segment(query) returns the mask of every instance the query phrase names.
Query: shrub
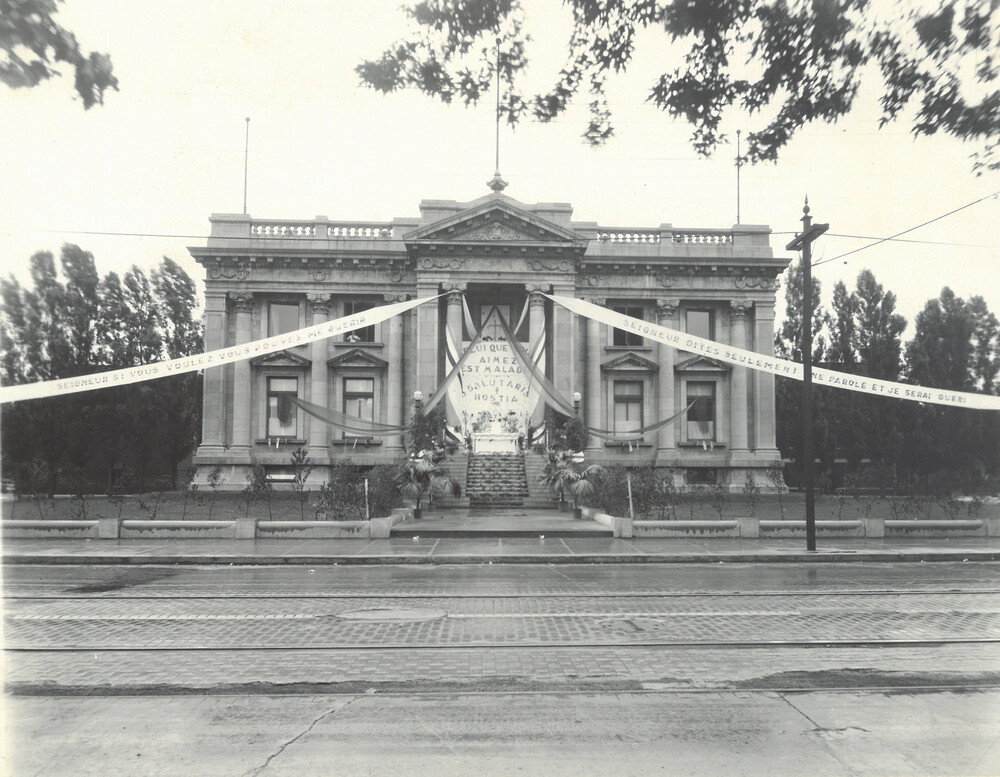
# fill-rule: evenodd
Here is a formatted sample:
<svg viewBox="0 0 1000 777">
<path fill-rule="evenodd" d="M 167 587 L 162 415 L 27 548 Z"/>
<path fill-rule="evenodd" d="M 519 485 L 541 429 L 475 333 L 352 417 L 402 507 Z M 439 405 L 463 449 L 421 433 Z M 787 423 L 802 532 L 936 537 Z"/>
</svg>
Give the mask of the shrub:
<svg viewBox="0 0 1000 777">
<path fill-rule="evenodd" d="M 757 485 L 756 480 L 752 471 L 748 470 L 745 475 L 745 480 L 742 492 L 745 501 L 750 514 L 751 519 L 755 519 L 758 506 L 760 502 L 761 488 Z"/>
</svg>

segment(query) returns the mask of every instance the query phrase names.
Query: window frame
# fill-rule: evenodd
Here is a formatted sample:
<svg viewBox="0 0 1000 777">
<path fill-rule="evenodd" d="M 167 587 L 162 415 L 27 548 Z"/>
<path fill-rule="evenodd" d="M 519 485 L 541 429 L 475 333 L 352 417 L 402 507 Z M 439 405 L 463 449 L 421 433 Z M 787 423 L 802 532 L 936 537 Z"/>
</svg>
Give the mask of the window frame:
<svg viewBox="0 0 1000 777">
<path fill-rule="evenodd" d="M 343 341 L 348 343 L 371 344 L 376 342 L 376 324 L 370 324 L 364 327 L 345 332 L 343 336 Z M 355 315 L 369 310 L 377 306 L 377 302 L 361 299 L 346 299 L 344 303 L 344 317 Z"/>
<path fill-rule="evenodd" d="M 684 423 L 684 441 L 693 444 L 710 443 L 715 444 L 720 442 L 719 435 L 719 405 L 720 385 L 718 380 L 710 379 L 685 379 L 684 384 L 684 403 L 685 407 L 691 402 L 692 398 L 690 391 L 692 385 L 705 385 L 711 387 L 711 427 L 711 435 L 706 437 L 694 437 L 691 433 L 691 411 L 695 408 L 690 408 L 685 412 Z M 707 395 L 696 395 L 702 397 Z"/>
<path fill-rule="evenodd" d="M 343 375 L 341 379 L 341 405 L 344 415 L 364 421 L 375 422 L 376 383 L 376 379 L 372 376 L 351 375 Z M 348 408 L 348 403 L 352 400 L 362 399 L 363 398 L 369 399 L 370 418 L 365 419 L 359 416 L 351 415 Z M 348 381 L 366 381 L 369 385 L 369 391 L 348 391 Z M 367 435 L 352 433 L 345 429 L 342 435 L 343 439 L 365 439 Z"/>
<path fill-rule="evenodd" d="M 705 313 L 708 317 L 708 333 L 706 339 L 716 341 L 716 311 L 711 308 L 699 308 L 689 308 L 685 310 L 685 333 L 697 336 L 705 336 L 691 331 L 690 322 L 690 313 Z"/>
<path fill-rule="evenodd" d="M 645 343 L 643 337 L 637 333 L 632 331 L 613 327 L 612 338 L 612 346 L 617 347 L 644 347 Z M 611 311 L 624 315 L 646 320 L 646 312 L 644 307 L 640 305 L 630 304 L 620 304 L 611 306 Z"/>
<path fill-rule="evenodd" d="M 642 428 L 644 421 L 645 397 L 645 381 L 641 379 L 612 379 L 612 430 L 617 434 L 634 434 L 636 430 Z M 636 429 L 618 429 L 618 409 L 620 404 L 626 408 L 626 413 L 631 414 L 627 411 L 633 407 L 638 409 L 638 424 Z M 619 386 L 638 386 L 638 394 L 629 394 L 619 391 Z"/>
<path fill-rule="evenodd" d="M 296 375 L 280 374 L 268 374 L 263 376 L 265 380 L 265 439 L 300 439 L 300 416 L 298 407 L 292 405 L 292 422 L 294 427 L 290 433 L 284 433 L 276 434 L 271 432 L 271 421 L 274 417 L 280 424 L 280 397 L 292 395 L 299 399 L 299 393 L 301 389 L 300 377 Z M 295 391 L 286 390 L 280 391 L 271 389 L 271 383 L 276 380 L 295 380 Z M 275 415 L 272 416 L 271 398 L 276 397 Z"/>
<path fill-rule="evenodd" d="M 299 303 L 279 300 L 267 301 L 267 317 L 265 323 L 266 336 L 271 337 L 295 331 L 302 328 L 301 315 L 301 308 Z M 295 326 L 290 329 L 279 331 L 275 331 L 274 326 L 274 317 L 272 312 L 275 307 L 281 307 L 295 310 Z"/>
</svg>

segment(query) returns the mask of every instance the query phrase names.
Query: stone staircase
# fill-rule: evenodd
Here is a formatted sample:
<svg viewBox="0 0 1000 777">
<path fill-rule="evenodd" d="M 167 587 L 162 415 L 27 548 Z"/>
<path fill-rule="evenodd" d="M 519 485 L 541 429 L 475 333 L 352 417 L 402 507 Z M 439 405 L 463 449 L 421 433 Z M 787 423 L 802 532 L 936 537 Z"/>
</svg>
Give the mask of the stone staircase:
<svg viewBox="0 0 1000 777">
<path fill-rule="evenodd" d="M 529 493 L 524 457 L 521 453 L 506 454 L 491 454 L 474 454 L 469 456 L 466 489 L 471 507 L 489 507 L 498 508 L 522 506 Z"/>
<path fill-rule="evenodd" d="M 527 484 L 527 495 L 523 503 L 525 507 L 545 509 L 554 509 L 557 505 L 557 501 L 550 488 L 546 485 L 538 482 L 548 461 L 547 454 L 542 454 L 531 451 L 527 451 L 524 456 Z"/>
<path fill-rule="evenodd" d="M 467 466 L 468 454 L 464 451 L 459 451 L 448 456 L 441 466 L 449 475 L 459 482 L 461 489 L 461 496 L 457 497 L 436 495 L 433 500 L 434 507 L 441 508 L 466 508 L 470 505 L 467 493 Z"/>
</svg>

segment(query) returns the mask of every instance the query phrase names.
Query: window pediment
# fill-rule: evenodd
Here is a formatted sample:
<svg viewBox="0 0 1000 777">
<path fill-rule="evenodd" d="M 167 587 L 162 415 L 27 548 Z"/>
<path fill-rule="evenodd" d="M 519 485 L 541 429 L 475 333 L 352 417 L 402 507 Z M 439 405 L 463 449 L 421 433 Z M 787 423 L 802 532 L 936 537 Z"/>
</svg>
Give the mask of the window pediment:
<svg viewBox="0 0 1000 777">
<path fill-rule="evenodd" d="M 343 367 L 356 368 L 371 368 L 384 369 L 388 366 L 388 362 L 372 354 L 365 349 L 355 348 L 343 354 L 331 358 L 327 361 L 328 367 L 339 368 Z"/>
<path fill-rule="evenodd" d="M 657 363 L 645 358 L 640 355 L 630 351 L 615 357 L 601 364 L 602 371 L 630 372 L 640 372 L 645 373 L 658 371 L 660 367 Z"/>
<path fill-rule="evenodd" d="M 283 350 L 252 358 L 250 362 L 252 366 L 259 367 L 263 366 L 270 367 L 289 367 L 302 368 L 311 366 L 311 361 L 291 351 Z"/>
<path fill-rule="evenodd" d="M 675 367 L 675 371 L 680 372 L 710 372 L 725 373 L 731 370 L 730 366 L 711 358 L 698 355 L 680 362 Z"/>
</svg>

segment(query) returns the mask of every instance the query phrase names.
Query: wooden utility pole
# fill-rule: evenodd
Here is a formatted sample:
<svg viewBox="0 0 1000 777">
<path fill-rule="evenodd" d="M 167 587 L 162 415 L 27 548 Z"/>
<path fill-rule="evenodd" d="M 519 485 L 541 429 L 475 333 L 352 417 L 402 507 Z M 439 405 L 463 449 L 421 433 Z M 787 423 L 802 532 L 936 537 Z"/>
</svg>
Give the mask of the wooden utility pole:
<svg viewBox="0 0 1000 777">
<path fill-rule="evenodd" d="M 814 488 L 814 454 L 812 404 L 812 324 L 814 304 L 811 283 L 811 244 L 829 229 L 829 224 L 812 224 L 807 196 L 802 216 L 803 231 L 786 246 L 786 250 L 802 252 L 801 262 L 803 281 L 803 313 L 801 345 L 803 368 L 803 477 L 806 500 L 806 520 L 807 550 L 816 551 L 815 497 Z"/>
</svg>

